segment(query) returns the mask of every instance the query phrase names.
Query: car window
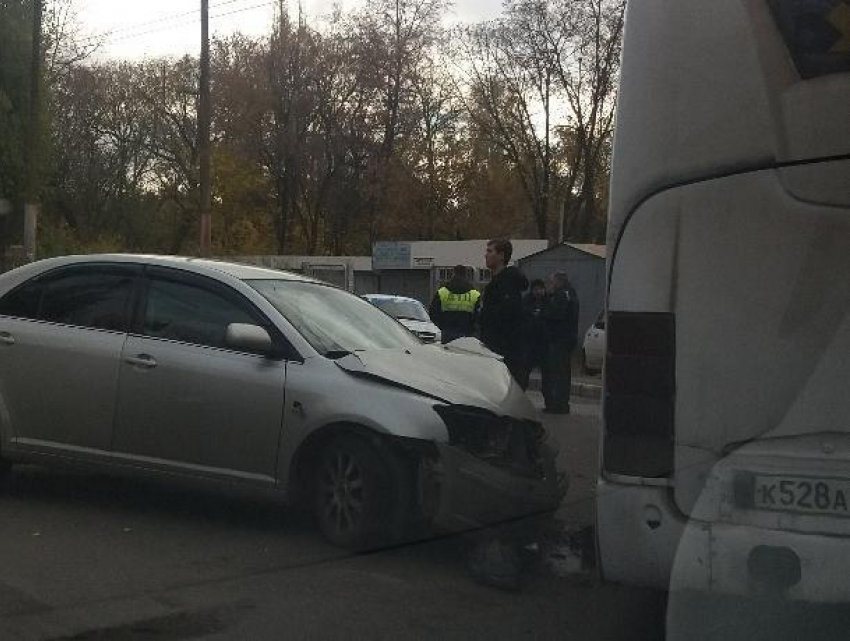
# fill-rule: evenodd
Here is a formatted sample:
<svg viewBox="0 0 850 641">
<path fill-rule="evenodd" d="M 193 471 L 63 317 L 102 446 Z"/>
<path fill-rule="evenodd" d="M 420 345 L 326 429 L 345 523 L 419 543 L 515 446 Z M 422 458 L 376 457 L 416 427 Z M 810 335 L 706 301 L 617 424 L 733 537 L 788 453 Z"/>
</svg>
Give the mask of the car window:
<svg viewBox="0 0 850 641">
<path fill-rule="evenodd" d="M 384 299 L 376 298 L 370 300 L 373 304 L 385 312 L 398 319 L 412 320 L 426 322 L 430 320 L 427 313 L 422 304 L 416 301 L 411 301 L 400 299 Z"/>
<path fill-rule="evenodd" d="M 153 280 L 149 287 L 142 329 L 143 333 L 148 336 L 173 340 L 212 347 L 225 348 L 226 344 L 225 338 L 227 326 L 232 323 L 256 324 L 256 319 L 247 311 L 219 294 L 198 286 L 163 280 Z"/>
<path fill-rule="evenodd" d="M 125 331 L 127 308 L 133 286 L 134 280 L 131 275 L 94 269 L 86 269 L 81 271 L 70 270 L 45 283 L 38 318 L 45 321 L 91 328 L 120 331 Z"/>
<path fill-rule="evenodd" d="M 36 319 L 38 315 L 43 287 L 41 282 L 31 282 L 19 287 L 4 296 L 0 301 L 0 315 L 28 319 Z"/>
</svg>

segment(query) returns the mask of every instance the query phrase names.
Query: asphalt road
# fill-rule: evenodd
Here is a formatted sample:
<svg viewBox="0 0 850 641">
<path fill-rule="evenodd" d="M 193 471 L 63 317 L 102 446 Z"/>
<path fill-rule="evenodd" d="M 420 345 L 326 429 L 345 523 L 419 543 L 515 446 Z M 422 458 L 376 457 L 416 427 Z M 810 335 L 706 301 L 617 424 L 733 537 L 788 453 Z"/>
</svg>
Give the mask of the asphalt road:
<svg viewBox="0 0 850 641">
<path fill-rule="evenodd" d="M 23 467 L 15 472 L 0 497 L 0 638 L 45 640 L 363 638 L 514 638 L 604 640 L 663 639 L 665 597 L 654 592 L 599 584 L 566 548 L 541 548 L 536 555 L 530 552 L 522 590 L 513 594 L 476 584 L 466 572 L 466 542 L 455 537 L 354 557 L 325 544 L 304 515 L 288 512 L 272 500 L 174 489 L 163 485 Z M 572 486 L 559 515 L 566 533 L 579 533 L 593 521 L 592 496 L 599 428 L 598 405 L 575 403 L 571 417 L 545 417 L 561 448 L 559 464 L 571 474 Z"/>
</svg>

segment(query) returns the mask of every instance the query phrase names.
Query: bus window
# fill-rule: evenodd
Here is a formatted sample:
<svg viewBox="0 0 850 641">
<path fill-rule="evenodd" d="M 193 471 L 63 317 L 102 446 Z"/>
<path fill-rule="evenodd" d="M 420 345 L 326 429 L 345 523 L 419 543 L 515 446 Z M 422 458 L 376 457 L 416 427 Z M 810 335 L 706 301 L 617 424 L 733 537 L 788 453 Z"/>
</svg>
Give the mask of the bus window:
<svg viewBox="0 0 850 641">
<path fill-rule="evenodd" d="M 850 71 L 850 5 L 844 0 L 771 0 L 769 4 L 780 31 L 788 47 L 797 68 L 803 78 L 811 78 L 823 75 Z"/>
</svg>

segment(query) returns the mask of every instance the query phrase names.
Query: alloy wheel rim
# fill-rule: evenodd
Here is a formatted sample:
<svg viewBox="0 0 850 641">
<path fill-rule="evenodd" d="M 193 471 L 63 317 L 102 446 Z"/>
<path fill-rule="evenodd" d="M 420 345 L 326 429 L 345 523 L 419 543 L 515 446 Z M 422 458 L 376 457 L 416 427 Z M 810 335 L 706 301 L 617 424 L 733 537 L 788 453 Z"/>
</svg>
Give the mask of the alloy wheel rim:
<svg viewBox="0 0 850 641">
<path fill-rule="evenodd" d="M 321 477 L 323 519 L 333 527 L 334 531 L 341 534 L 349 532 L 357 527 L 362 516 L 364 503 L 363 480 L 360 470 L 353 458 L 345 452 L 337 451 L 333 457 L 326 461 Z"/>
</svg>

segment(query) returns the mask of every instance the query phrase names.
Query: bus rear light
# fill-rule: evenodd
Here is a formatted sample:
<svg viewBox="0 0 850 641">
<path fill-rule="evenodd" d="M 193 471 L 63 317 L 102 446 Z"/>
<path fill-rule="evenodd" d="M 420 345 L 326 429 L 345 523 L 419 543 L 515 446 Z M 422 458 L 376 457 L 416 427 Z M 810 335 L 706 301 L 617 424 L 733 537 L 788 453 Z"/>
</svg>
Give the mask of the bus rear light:
<svg viewBox="0 0 850 641">
<path fill-rule="evenodd" d="M 659 313 L 609 312 L 607 328 L 607 350 L 605 370 L 605 433 L 603 443 L 603 467 L 606 472 L 623 475 L 657 478 L 670 476 L 673 469 L 675 380 L 675 324 L 673 314 Z"/>
</svg>

